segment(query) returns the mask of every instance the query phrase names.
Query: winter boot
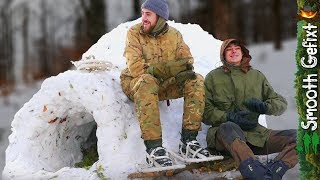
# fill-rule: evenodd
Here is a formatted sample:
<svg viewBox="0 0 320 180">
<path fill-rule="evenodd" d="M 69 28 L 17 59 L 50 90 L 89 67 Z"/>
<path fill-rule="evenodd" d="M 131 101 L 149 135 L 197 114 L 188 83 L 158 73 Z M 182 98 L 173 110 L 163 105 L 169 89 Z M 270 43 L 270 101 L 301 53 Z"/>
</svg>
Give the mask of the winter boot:
<svg viewBox="0 0 320 180">
<path fill-rule="evenodd" d="M 273 180 L 281 180 L 283 176 L 289 168 L 289 166 L 285 164 L 282 160 L 278 160 L 276 161 L 272 161 L 268 162 L 267 166 L 268 168 L 268 174 L 270 174 L 270 176 L 271 176 Z"/>
<path fill-rule="evenodd" d="M 209 151 L 201 147 L 196 138 L 198 134 L 198 131 L 189 130 L 183 129 L 182 132 L 181 137 L 181 141 L 179 145 L 179 150 L 180 154 L 187 158 L 196 158 L 203 159 L 209 157 L 210 155 Z"/>
<path fill-rule="evenodd" d="M 173 165 L 172 161 L 169 157 L 167 151 L 162 146 L 162 139 L 159 139 L 155 140 L 145 140 L 144 142 L 147 149 L 147 155 L 146 160 L 149 165 L 156 167 L 160 167 L 171 166 Z"/>
<path fill-rule="evenodd" d="M 146 160 L 147 158 L 147 163 L 152 166 L 157 167 L 162 167 L 171 166 L 173 165 L 172 161 L 169 157 L 167 151 L 162 147 L 157 147 L 153 149 L 150 149 L 150 152 L 149 150 Z"/>
<path fill-rule="evenodd" d="M 258 180 L 265 179 L 263 180 L 270 179 L 265 175 L 268 170 L 267 167 L 257 160 L 254 160 L 251 156 L 250 158 L 240 162 L 239 170 L 241 174 L 245 180 Z"/>
</svg>

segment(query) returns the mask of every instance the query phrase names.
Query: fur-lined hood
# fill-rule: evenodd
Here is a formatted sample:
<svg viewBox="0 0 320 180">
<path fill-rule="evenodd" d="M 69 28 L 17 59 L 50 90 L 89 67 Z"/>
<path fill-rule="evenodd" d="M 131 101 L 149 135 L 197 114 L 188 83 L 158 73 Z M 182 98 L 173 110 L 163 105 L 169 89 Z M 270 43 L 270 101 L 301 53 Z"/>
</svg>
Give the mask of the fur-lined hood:
<svg viewBox="0 0 320 180">
<path fill-rule="evenodd" d="M 229 71 L 230 69 L 230 64 L 227 63 L 224 57 L 224 52 L 228 45 L 233 42 L 234 43 L 238 44 L 241 48 L 243 54 L 243 58 L 242 58 L 240 66 L 242 71 L 246 73 L 247 72 L 251 69 L 250 60 L 251 62 L 251 57 L 249 53 L 249 50 L 245 47 L 243 43 L 236 39 L 227 39 L 222 43 L 220 51 L 220 59 L 223 64 L 223 66 L 222 66 L 225 71 Z"/>
</svg>

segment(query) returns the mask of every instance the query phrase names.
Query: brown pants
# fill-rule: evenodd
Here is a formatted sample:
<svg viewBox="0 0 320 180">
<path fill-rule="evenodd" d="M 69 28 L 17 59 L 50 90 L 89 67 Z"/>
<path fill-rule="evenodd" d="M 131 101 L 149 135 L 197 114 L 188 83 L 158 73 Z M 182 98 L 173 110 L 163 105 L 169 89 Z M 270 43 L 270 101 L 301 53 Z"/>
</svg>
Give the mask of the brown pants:
<svg viewBox="0 0 320 180">
<path fill-rule="evenodd" d="M 257 147 L 247 142 L 246 141 L 244 134 L 241 128 L 236 124 L 232 122 L 228 122 L 221 124 L 216 134 L 216 150 L 221 151 L 228 151 L 232 155 L 238 166 L 241 161 L 245 160 L 251 157 L 255 158 L 254 154 L 257 155 L 265 155 L 273 153 L 279 153 L 275 160 L 281 160 L 285 162 L 290 168 L 294 167 L 298 162 L 297 153 L 295 149 L 296 145 L 296 129 L 282 130 L 272 130 L 271 133 L 263 147 Z"/>
</svg>

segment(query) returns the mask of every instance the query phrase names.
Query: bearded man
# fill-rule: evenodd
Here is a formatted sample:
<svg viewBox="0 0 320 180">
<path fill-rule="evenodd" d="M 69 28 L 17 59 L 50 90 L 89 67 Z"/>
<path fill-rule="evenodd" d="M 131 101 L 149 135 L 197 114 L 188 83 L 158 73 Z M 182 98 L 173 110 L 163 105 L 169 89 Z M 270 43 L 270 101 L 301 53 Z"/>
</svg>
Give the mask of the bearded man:
<svg viewBox="0 0 320 180">
<path fill-rule="evenodd" d="M 194 61 L 189 48 L 185 43 L 180 32 L 166 23 L 169 17 L 168 3 L 164 0 L 147 0 L 141 5 L 142 17 L 142 22 L 131 27 L 127 32 L 126 45 L 124 53 L 127 63 L 127 68 L 122 71 L 120 78 L 123 91 L 130 100 L 134 101 L 135 107 L 147 153 L 147 161 L 150 165 L 160 167 L 172 165 L 172 161 L 168 155 L 167 151 L 162 145 L 162 132 L 158 102 L 160 101 L 184 97 L 184 111 L 182 119 L 182 123 L 181 142 L 179 146 L 180 153 L 197 158 L 205 158 L 209 156 L 209 152 L 200 146 L 196 139 L 198 132 L 201 128 L 201 123 L 204 106 L 204 92 L 203 77 L 193 71 L 193 63 Z"/>
</svg>

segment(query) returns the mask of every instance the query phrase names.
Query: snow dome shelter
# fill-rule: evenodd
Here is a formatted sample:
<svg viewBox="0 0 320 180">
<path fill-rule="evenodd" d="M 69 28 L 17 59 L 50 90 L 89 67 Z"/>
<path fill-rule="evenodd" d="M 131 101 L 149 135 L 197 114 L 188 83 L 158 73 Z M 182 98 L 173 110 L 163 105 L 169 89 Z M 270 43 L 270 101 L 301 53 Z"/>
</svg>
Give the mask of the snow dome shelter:
<svg viewBox="0 0 320 180">
<path fill-rule="evenodd" d="M 82 59 L 93 55 L 98 60 L 112 63 L 112 67 L 107 71 L 95 71 L 91 72 L 75 70 L 70 70 L 45 80 L 40 89 L 16 114 L 12 123 L 12 133 L 9 138 L 9 145 L 6 151 L 6 163 L 3 173 L 3 179 L 48 179 L 52 178 L 61 179 L 98 179 L 102 176 L 113 179 L 124 179 L 129 174 L 136 171 L 136 165 L 145 163 L 145 150 L 138 122 L 135 115 L 134 105 L 123 93 L 120 86 L 120 72 L 125 66 L 125 60 L 123 55 L 126 33 L 129 28 L 141 20 L 139 20 L 122 24 L 104 36 L 84 54 Z M 200 26 L 192 24 L 180 24 L 172 22 L 168 24 L 179 30 L 190 48 L 195 60 L 195 71 L 205 76 L 212 69 L 219 66 L 219 54 L 221 42 L 215 39 L 209 34 L 202 30 Z M 183 101 L 181 98 L 173 101 L 168 108 L 165 103 L 159 102 L 163 130 L 164 147 L 177 148 L 180 137 Z M 99 158 L 88 170 L 81 168 L 75 168 L 75 163 L 81 161 L 82 157 L 81 147 L 85 145 L 96 127 L 97 147 Z M 200 142 L 205 144 L 205 132 L 201 132 L 199 138 Z"/>
</svg>

